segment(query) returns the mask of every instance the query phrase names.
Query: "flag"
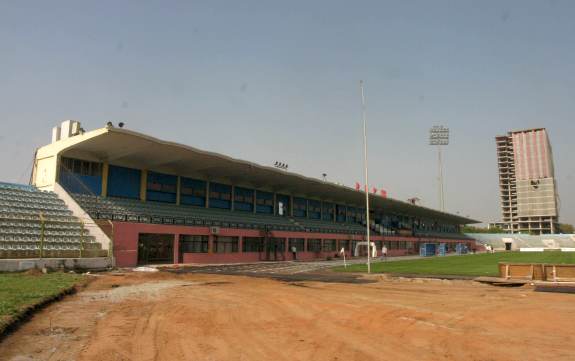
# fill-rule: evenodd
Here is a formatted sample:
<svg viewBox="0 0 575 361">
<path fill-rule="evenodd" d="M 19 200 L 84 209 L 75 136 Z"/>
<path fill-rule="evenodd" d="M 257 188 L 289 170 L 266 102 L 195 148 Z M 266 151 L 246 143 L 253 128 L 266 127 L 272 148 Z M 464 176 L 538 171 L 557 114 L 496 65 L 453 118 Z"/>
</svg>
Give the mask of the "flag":
<svg viewBox="0 0 575 361">
<path fill-rule="evenodd" d="M 374 187 L 373 186 L 372 191 L 374 194 L 377 194 L 377 189 L 378 188 Z"/>
<path fill-rule="evenodd" d="M 360 183 L 356 182 L 355 185 L 356 192 L 357 191 L 359 191 L 361 187 Z"/>
<path fill-rule="evenodd" d="M 381 189 L 380 192 L 381 197 L 386 198 L 387 198 L 387 192 L 383 189 Z"/>
</svg>

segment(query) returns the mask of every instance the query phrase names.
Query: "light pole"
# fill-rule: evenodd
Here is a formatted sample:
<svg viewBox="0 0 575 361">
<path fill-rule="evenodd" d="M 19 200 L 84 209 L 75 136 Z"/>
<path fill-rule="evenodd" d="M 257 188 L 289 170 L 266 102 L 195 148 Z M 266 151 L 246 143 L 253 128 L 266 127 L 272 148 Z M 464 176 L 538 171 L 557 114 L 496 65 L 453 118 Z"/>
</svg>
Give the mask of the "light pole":
<svg viewBox="0 0 575 361">
<path fill-rule="evenodd" d="M 369 191 L 368 164 L 367 149 L 367 133 L 366 112 L 364 91 L 363 80 L 360 80 L 360 85 L 362 105 L 363 134 L 364 156 L 364 164 L 365 174 L 364 172 L 365 180 L 366 212 L 366 229 L 367 251 L 367 271 L 369 274 L 371 270 L 370 235 L 370 224 Z"/>
<path fill-rule="evenodd" d="M 443 171 L 442 154 L 442 150 L 441 146 L 447 146 L 449 143 L 449 128 L 442 126 L 433 126 L 430 130 L 429 144 L 433 146 L 437 146 L 438 152 L 438 183 L 439 205 L 441 211 L 445 211 L 445 202 L 443 182 Z"/>
</svg>

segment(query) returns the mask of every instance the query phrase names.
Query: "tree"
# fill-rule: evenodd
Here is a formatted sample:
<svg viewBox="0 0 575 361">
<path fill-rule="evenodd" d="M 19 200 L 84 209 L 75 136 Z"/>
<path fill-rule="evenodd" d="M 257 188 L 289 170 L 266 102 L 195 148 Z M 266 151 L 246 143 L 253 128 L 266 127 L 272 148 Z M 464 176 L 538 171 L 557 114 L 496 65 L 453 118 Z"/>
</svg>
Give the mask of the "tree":
<svg viewBox="0 0 575 361">
<path fill-rule="evenodd" d="M 506 232 L 502 229 L 498 227 L 485 228 L 472 226 L 471 225 L 467 225 L 462 227 L 462 233 L 487 233 L 491 234 L 504 233 Z"/>
<path fill-rule="evenodd" d="M 573 225 L 569 224 L 560 223 L 558 226 L 558 229 L 559 233 L 570 234 L 574 234 L 575 232 L 575 228 Z"/>
</svg>

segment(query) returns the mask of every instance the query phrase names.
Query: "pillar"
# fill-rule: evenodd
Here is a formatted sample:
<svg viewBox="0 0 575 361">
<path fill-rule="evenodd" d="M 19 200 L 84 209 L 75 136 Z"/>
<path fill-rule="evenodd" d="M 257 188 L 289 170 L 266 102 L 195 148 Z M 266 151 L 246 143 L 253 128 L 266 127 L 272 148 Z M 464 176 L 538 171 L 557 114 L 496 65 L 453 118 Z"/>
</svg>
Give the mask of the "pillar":
<svg viewBox="0 0 575 361">
<path fill-rule="evenodd" d="M 142 201 L 146 201 L 147 185 L 147 179 L 148 171 L 146 170 L 142 170 L 141 173 L 140 193 L 140 200 Z"/>
<path fill-rule="evenodd" d="M 210 234 L 208 237 L 208 254 L 213 254 L 214 235 Z"/>
<path fill-rule="evenodd" d="M 238 253 L 241 254 L 243 253 L 243 244 L 244 238 L 243 236 L 239 236 L 238 239 Z"/>
<path fill-rule="evenodd" d="M 181 191 L 181 177 L 179 176 L 177 176 L 176 193 L 176 205 L 180 205 Z"/>
<path fill-rule="evenodd" d="M 206 181 L 206 195 L 205 204 L 205 208 L 209 208 L 210 190 L 210 182 L 208 181 Z"/>
<path fill-rule="evenodd" d="M 109 164 L 108 162 L 104 162 L 102 166 L 102 181 L 101 196 L 106 198 L 107 194 L 108 184 L 109 168 Z"/>
<path fill-rule="evenodd" d="M 179 243 L 180 235 L 181 234 L 176 233 L 174 236 L 173 256 L 174 260 L 173 264 L 179 264 L 179 256 L 180 252 L 179 248 L 180 242 Z"/>
</svg>

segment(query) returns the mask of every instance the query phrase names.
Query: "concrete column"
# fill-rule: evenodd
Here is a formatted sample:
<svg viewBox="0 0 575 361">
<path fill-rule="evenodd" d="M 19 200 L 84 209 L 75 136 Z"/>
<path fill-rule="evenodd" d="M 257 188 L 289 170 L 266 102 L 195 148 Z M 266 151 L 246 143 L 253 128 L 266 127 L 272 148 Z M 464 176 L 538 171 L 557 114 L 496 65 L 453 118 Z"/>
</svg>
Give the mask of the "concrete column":
<svg viewBox="0 0 575 361">
<path fill-rule="evenodd" d="M 208 181 L 206 181 L 206 189 L 205 208 L 209 208 L 210 190 L 210 182 Z"/>
<path fill-rule="evenodd" d="M 107 194 L 108 185 L 109 167 L 109 163 L 105 161 L 102 165 L 102 181 L 101 196 L 106 198 Z"/>
<path fill-rule="evenodd" d="M 208 237 L 208 254 L 213 254 L 214 252 L 214 247 L 213 249 L 214 241 L 214 235 L 210 234 Z"/>
<path fill-rule="evenodd" d="M 174 245 L 173 250 L 174 254 L 173 259 L 174 257 L 174 264 L 179 264 L 179 247 L 180 241 L 179 243 L 180 235 L 181 234 L 176 233 L 174 236 Z"/>
<path fill-rule="evenodd" d="M 140 191 L 140 200 L 142 201 L 146 201 L 147 187 L 147 177 L 148 171 L 146 170 L 141 170 L 141 174 Z"/>
<path fill-rule="evenodd" d="M 176 193 L 176 205 L 180 205 L 181 191 L 181 177 L 179 176 L 177 176 Z"/>
<path fill-rule="evenodd" d="M 239 238 L 238 243 L 238 252 L 239 254 L 243 253 L 243 240 L 244 242 L 243 238 L 245 237 L 242 236 L 237 237 Z"/>
<path fill-rule="evenodd" d="M 257 206 L 257 190 L 254 189 L 253 198 L 253 213 L 256 214 L 257 212 L 256 208 Z"/>
</svg>

